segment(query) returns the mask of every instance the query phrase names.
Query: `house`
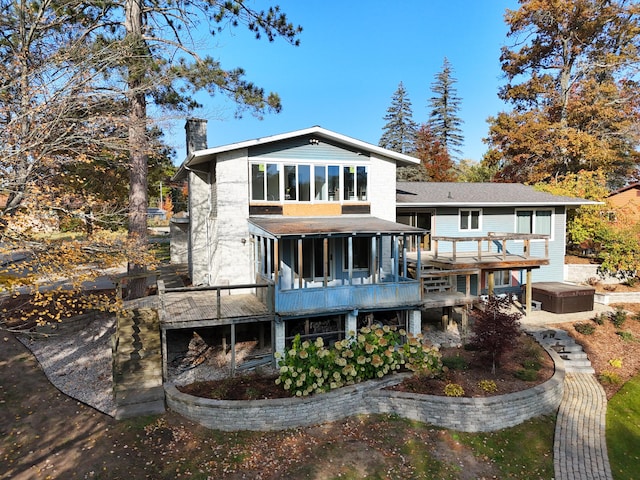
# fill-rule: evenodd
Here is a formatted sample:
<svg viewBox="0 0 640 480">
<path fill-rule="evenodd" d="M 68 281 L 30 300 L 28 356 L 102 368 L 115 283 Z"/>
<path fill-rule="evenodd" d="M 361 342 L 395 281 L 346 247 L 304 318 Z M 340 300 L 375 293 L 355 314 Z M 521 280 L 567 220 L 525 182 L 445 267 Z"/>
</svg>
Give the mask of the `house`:
<svg viewBox="0 0 640 480">
<path fill-rule="evenodd" d="M 398 184 L 396 209 L 398 222 L 422 228 L 427 231 L 420 246 L 423 268 L 454 269 L 475 269 L 475 275 L 467 276 L 468 285 L 464 286 L 458 274 L 456 289 L 475 295 L 491 293 L 505 293 L 520 294 L 523 286 L 530 286 L 536 282 L 562 282 L 564 274 L 565 235 L 567 210 L 596 202 L 537 191 L 531 186 L 509 183 L 443 183 L 403 182 Z M 412 244 L 410 251 L 417 251 L 417 246 Z"/>
<path fill-rule="evenodd" d="M 186 299 L 178 297 L 184 292 L 164 292 L 163 344 L 166 351 L 168 337 L 179 338 L 183 329 L 208 327 L 212 335 L 228 339 L 232 345 L 242 336 L 260 338 L 260 344 L 271 344 L 274 350 L 282 352 L 296 334 L 312 339 L 321 336 L 330 341 L 339 339 L 363 326 L 376 322 L 394 324 L 417 334 L 421 329 L 421 280 L 409 277 L 407 263 L 402 261 L 404 245 L 419 243 L 426 232 L 422 228 L 395 222 L 396 166 L 417 164 L 416 159 L 318 127 L 212 148 L 207 147 L 205 121 L 194 119 L 187 122 L 187 158 L 175 176 L 175 180 L 186 179 L 189 189 L 189 216 L 171 221 L 172 249 L 186 260 L 192 284 L 208 294 Z"/>
<path fill-rule="evenodd" d="M 188 293 L 159 288 L 163 306 L 161 317 L 164 359 L 170 344 L 189 341 L 185 332 L 197 328 L 209 341 L 231 346 L 231 366 L 235 369 L 235 343 L 249 337 L 271 352 L 283 352 L 296 333 L 311 340 L 321 335 L 329 343 L 374 322 L 397 325 L 412 333 L 420 333 L 423 309 L 442 308 L 447 318 L 454 307 L 470 307 L 480 294 L 507 291 L 519 292 L 525 284 L 527 304 L 530 308 L 532 281 L 562 281 L 566 210 L 589 202 L 537 192 L 530 187 L 514 184 L 396 183 L 396 167 L 417 164 L 417 159 L 317 127 L 211 148 L 207 146 L 205 120 L 192 119 L 187 122 L 187 157 L 174 178 L 187 181 L 189 189 L 189 215 L 171 219 L 172 254 L 178 262 L 186 262 L 194 288 Z"/>
<path fill-rule="evenodd" d="M 608 196 L 608 201 L 614 206 L 627 211 L 629 220 L 636 223 L 640 220 L 640 182 L 635 182 L 613 192 Z"/>
</svg>

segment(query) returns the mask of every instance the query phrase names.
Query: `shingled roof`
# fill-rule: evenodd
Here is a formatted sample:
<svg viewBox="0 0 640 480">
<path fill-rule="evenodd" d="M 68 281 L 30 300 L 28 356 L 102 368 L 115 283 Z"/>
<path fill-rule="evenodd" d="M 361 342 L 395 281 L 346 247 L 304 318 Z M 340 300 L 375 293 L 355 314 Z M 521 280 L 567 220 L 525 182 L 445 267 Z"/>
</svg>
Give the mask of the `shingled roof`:
<svg viewBox="0 0 640 480">
<path fill-rule="evenodd" d="M 453 206 L 457 207 L 464 206 L 484 207 L 493 206 L 556 206 L 561 205 L 578 207 L 582 205 L 594 205 L 600 203 L 593 201 L 574 197 L 560 196 L 538 191 L 527 185 L 512 183 L 464 183 L 442 182 L 398 182 L 396 191 L 397 207 L 408 206 Z"/>
</svg>

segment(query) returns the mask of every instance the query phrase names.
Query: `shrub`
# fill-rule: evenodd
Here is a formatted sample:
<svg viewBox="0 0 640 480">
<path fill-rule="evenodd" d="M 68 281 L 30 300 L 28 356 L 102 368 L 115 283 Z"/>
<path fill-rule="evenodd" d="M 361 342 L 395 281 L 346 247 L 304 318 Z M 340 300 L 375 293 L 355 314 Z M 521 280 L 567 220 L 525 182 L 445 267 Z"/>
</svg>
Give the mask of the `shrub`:
<svg viewBox="0 0 640 480">
<path fill-rule="evenodd" d="M 522 362 L 522 366 L 526 369 L 530 370 L 539 371 L 541 368 L 541 364 L 539 361 L 533 360 L 524 360 L 526 361 Z"/>
<path fill-rule="evenodd" d="M 610 384 L 617 385 L 622 383 L 622 379 L 617 373 L 610 371 L 604 371 L 599 375 L 599 379 L 601 383 L 605 384 Z"/>
<path fill-rule="evenodd" d="M 488 352 L 492 358 L 492 373 L 495 373 L 496 365 L 499 361 L 502 355 L 515 347 L 518 338 L 520 334 L 519 327 L 519 320 L 521 316 L 520 312 L 508 313 L 511 304 L 508 297 L 502 299 L 495 296 L 490 296 L 486 303 L 484 311 L 480 311 L 474 314 L 474 323 L 472 329 L 474 335 L 471 343 L 478 348 L 478 350 Z"/>
<path fill-rule="evenodd" d="M 595 315 L 592 319 L 597 325 L 604 325 L 606 319 L 608 315 L 603 312 L 600 313 Z"/>
<path fill-rule="evenodd" d="M 291 347 L 279 361 L 280 373 L 275 384 L 282 384 L 284 389 L 297 396 L 305 396 L 310 394 L 323 392 L 375 378 L 380 378 L 399 369 L 403 366 L 421 375 L 435 375 L 441 372 L 442 366 L 439 352 L 435 349 L 422 344 L 421 337 L 406 336 L 405 332 L 394 327 L 364 327 L 356 334 L 336 343 L 330 348 L 325 347 L 322 337 L 318 337 L 315 341 L 302 341 L 299 335 L 294 336 Z"/>
<path fill-rule="evenodd" d="M 633 341 L 636 339 L 635 338 L 632 332 L 628 331 L 617 331 L 616 334 L 621 337 L 622 340 L 625 341 Z"/>
<path fill-rule="evenodd" d="M 610 317 L 611 321 L 616 328 L 621 328 L 625 322 L 627 318 L 627 312 L 621 307 L 617 307 L 615 312 L 612 313 Z"/>
<path fill-rule="evenodd" d="M 452 370 L 464 370 L 468 369 L 468 363 L 463 357 L 457 356 L 442 357 L 442 365 Z"/>
<path fill-rule="evenodd" d="M 585 335 L 592 335 L 595 331 L 596 328 L 595 325 L 587 323 L 578 322 L 573 324 L 574 329 L 579 333 Z"/>
<path fill-rule="evenodd" d="M 478 387 L 484 391 L 484 392 L 491 393 L 495 393 L 497 390 L 497 386 L 495 382 L 491 380 L 482 380 L 478 382 Z"/>
<path fill-rule="evenodd" d="M 637 313 L 633 316 L 633 320 L 640 321 L 640 312 L 639 312 Z"/>
<path fill-rule="evenodd" d="M 463 387 L 457 384 L 451 383 L 450 383 L 445 386 L 444 391 L 445 395 L 449 397 L 460 397 L 464 395 L 465 393 Z"/>
<path fill-rule="evenodd" d="M 524 368 L 525 369 L 520 369 L 515 372 L 514 371 L 514 376 L 519 379 L 525 381 L 535 381 L 537 378 L 538 374 L 536 370 Z"/>
</svg>

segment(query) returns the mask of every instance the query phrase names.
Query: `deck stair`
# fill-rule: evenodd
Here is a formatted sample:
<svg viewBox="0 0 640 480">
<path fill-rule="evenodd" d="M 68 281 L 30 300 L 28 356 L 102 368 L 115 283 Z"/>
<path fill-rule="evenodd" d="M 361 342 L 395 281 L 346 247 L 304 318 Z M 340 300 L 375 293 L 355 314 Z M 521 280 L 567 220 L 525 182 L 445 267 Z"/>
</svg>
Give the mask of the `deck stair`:
<svg viewBox="0 0 640 480">
<path fill-rule="evenodd" d="M 149 308 L 138 308 L 121 311 L 117 318 L 116 331 L 113 340 L 113 365 L 114 395 L 116 406 L 116 419 L 128 418 L 141 415 L 157 414 L 164 412 L 164 392 L 162 380 L 162 361 L 160 339 L 160 331 L 157 310 Z"/>
<path fill-rule="evenodd" d="M 591 374 L 596 373 L 588 359 L 587 355 L 579 344 L 563 330 L 550 328 L 541 328 L 533 330 L 529 329 L 529 333 L 531 333 L 538 342 L 556 351 L 560 357 L 564 360 L 565 371 L 569 373 L 589 373 Z"/>
</svg>

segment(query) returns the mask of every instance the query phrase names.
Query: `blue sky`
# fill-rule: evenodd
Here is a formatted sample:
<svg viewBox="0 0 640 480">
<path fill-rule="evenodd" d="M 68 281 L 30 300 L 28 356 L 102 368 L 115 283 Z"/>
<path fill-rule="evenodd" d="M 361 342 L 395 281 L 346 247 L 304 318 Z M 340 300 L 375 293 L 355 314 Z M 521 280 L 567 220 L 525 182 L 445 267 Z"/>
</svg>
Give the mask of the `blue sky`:
<svg viewBox="0 0 640 480">
<path fill-rule="evenodd" d="M 463 121 L 464 144 L 462 157 L 478 161 L 487 149 L 482 140 L 488 132 L 487 118 L 506 108 L 497 97 L 498 88 L 504 84 L 499 59 L 501 46 L 506 44 L 505 8 L 517 9 L 517 0 L 366 0 L 276 0 L 293 23 L 302 25 L 301 46 L 294 47 L 279 39 L 270 44 L 266 39 L 256 40 L 243 26 L 212 37 L 203 36 L 200 41 L 210 55 L 219 60 L 224 68 L 243 67 L 247 78 L 268 91 L 278 92 L 284 107 L 280 114 L 269 114 L 259 121 L 246 112 L 242 119 L 234 119 L 234 104 L 219 94 L 213 97 L 202 94 L 197 97 L 205 107 L 192 115 L 208 120 L 208 143 L 210 147 L 301 129 L 316 125 L 374 144 L 378 143 L 385 122 L 383 118 L 399 83 L 403 82 L 412 105 L 414 120 L 418 123 L 426 122 L 429 114 L 428 100 L 432 95 L 431 86 L 446 56 L 453 67 L 458 94 L 462 101 L 459 114 Z M 184 160 L 184 121 L 179 121 L 167 133 L 167 140 L 177 151 L 176 163 Z M 255 2 L 259 9 L 265 2 Z"/>
</svg>

